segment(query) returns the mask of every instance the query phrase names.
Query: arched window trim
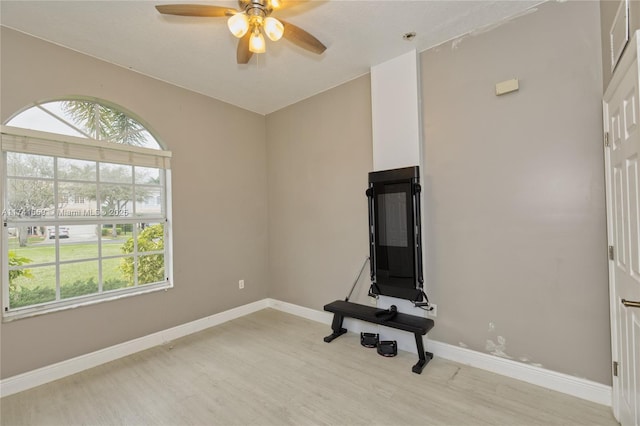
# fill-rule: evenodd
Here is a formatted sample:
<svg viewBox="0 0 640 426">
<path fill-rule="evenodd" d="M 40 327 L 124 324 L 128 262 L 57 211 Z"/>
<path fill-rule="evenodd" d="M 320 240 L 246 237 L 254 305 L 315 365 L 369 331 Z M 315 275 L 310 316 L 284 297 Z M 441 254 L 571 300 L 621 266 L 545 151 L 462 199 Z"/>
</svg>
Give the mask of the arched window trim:
<svg viewBox="0 0 640 426">
<path fill-rule="evenodd" d="M 140 120 L 136 119 L 155 140 L 159 149 L 142 147 L 94 139 L 8 126 L 1 126 L 0 150 L 2 154 L 0 165 L 0 174 L 3 183 L 0 187 L 0 199 L 3 203 L 2 264 L 2 302 L 3 322 L 102 302 L 167 289 L 173 287 L 171 196 L 171 175 L 170 164 L 171 152 L 163 149 L 159 141 Z M 107 291 L 103 292 L 101 281 L 98 292 L 75 297 L 65 300 L 60 297 L 60 278 L 57 278 L 56 300 L 15 309 L 9 305 L 9 272 L 16 269 L 9 267 L 9 238 L 8 229 L 21 223 L 53 227 L 57 231 L 63 226 L 95 224 L 99 227 L 106 223 L 130 225 L 134 227 L 134 259 L 148 255 L 163 254 L 165 279 L 158 282 L 138 285 L 136 277 L 136 287 Z M 7 169 L 7 153 L 15 153 L 50 157 L 56 159 L 70 159 L 95 161 L 96 165 L 105 164 L 118 164 L 132 166 L 132 170 L 141 167 L 162 170 L 162 198 L 163 208 L 162 215 L 151 218 L 148 222 L 163 223 L 164 250 L 138 253 L 137 241 L 141 232 L 136 227 L 148 220 L 138 217 L 124 219 L 120 218 L 93 221 L 56 215 L 45 219 L 16 219 L 7 216 L 7 183 L 9 179 Z M 59 254 L 56 252 L 56 274 L 60 274 Z M 95 101 L 113 108 L 112 104 L 102 101 Z M 54 177 L 51 181 L 54 185 L 58 185 L 58 178 Z M 36 105 L 22 109 L 14 117 Z M 101 254 L 97 258 L 88 260 L 102 261 Z M 119 110 L 132 118 L 133 114 Z M 102 271 L 98 275 L 102 280 Z M 56 250 L 59 246 L 56 240 Z"/>
<path fill-rule="evenodd" d="M 71 102 L 76 101 L 93 103 L 99 106 L 113 110 L 123 114 L 141 126 L 150 135 L 157 147 L 147 147 L 151 149 L 164 150 L 168 149 L 166 145 L 161 139 L 157 137 L 146 122 L 134 113 L 112 102 L 94 97 L 78 96 L 70 96 L 63 98 L 56 98 L 40 101 L 25 107 L 10 116 L 3 124 L 8 126 L 17 127 L 10 122 L 33 109 L 39 110 L 80 134 L 85 138 L 94 141 L 98 141 L 118 144 L 122 143 L 104 139 L 97 139 L 87 132 L 80 128 L 78 124 L 68 120 L 52 112 L 45 105 L 60 102 Z M 35 129 L 29 128 L 28 130 L 42 131 L 66 136 L 68 135 L 41 129 Z"/>
</svg>

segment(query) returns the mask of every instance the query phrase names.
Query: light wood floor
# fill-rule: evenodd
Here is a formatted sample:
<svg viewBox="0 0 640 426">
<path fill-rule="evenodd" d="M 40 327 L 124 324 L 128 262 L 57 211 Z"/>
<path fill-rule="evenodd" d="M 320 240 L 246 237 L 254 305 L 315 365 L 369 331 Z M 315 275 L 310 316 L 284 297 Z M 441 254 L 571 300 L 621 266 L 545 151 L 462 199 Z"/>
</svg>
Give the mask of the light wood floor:
<svg viewBox="0 0 640 426">
<path fill-rule="evenodd" d="M 416 355 L 401 353 L 395 358 L 385 358 L 359 344 L 359 335 L 348 333 L 328 345 L 321 339 L 331 331 L 327 326 L 270 309 L 266 309 L 205 331 L 18 394 L 0 400 L 0 424 L 8 425 L 382 425 L 616 425 L 609 408 L 477 369 L 436 358 L 418 376 L 409 370 L 417 359 Z"/>
</svg>

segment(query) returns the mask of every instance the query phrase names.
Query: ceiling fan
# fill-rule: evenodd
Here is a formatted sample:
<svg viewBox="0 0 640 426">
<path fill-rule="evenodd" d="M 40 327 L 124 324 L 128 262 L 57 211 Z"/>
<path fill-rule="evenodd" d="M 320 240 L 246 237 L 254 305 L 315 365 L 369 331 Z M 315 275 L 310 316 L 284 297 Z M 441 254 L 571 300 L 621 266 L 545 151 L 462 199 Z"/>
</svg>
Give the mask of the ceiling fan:
<svg viewBox="0 0 640 426">
<path fill-rule="evenodd" d="M 326 46 L 308 32 L 288 22 L 270 16 L 273 11 L 282 7 L 281 0 L 238 0 L 239 10 L 227 7 L 195 4 L 181 4 L 159 5 L 155 7 L 161 14 L 198 17 L 228 17 L 227 24 L 232 34 L 239 39 L 237 50 L 237 64 L 247 64 L 254 53 L 263 53 L 267 50 L 263 32 L 274 42 L 283 37 L 297 45 L 313 53 L 321 54 L 326 50 Z"/>
</svg>

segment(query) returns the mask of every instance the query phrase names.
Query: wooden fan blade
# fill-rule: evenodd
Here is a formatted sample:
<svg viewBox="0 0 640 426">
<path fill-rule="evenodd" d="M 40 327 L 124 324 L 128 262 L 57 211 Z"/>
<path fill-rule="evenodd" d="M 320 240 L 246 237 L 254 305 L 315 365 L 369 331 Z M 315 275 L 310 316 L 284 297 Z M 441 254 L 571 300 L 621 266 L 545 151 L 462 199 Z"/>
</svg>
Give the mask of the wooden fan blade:
<svg viewBox="0 0 640 426">
<path fill-rule="evenodd" d="M 161 14 L 198 17 L 221 17 L 230 16 L 238 12 L 233 9 L 225 7 L 205 5 L 187 4 L 171 4 L 169 5 L 157 5 L 156 8 Z"/>
<path fill-rule="evenodd" d="M 305 6 L 312 6 L 313 0 L 271 0 L 270 4 L 274 11 L 285 9 L 289 10 Z"/>
<path fill-rule="evenodd" d="M 288 2 L 290 4 L 285 4 L 285 0 L 271 0 L 269 3 L 273 10 L 279 10 L 291 5 L 295 4 L 295 2 L 294 1 Z"/>
<path fill-rule="evenodd" d="M 249 49 L 249 43 L 251 35 L 251 32 L 249 32 L 239 40 L 237 50 L 237 64 L 247 64 L 251 58 L 253 54 Z"/>
<path fill-rule="evenodd" d="M 292 24 L 279 19 L 284 27 L 283 37 L 289 40 L 300 47 L 317 54 L 321 54 L 326 50 L 326 46 L 308 32 Z"/>
</svg>

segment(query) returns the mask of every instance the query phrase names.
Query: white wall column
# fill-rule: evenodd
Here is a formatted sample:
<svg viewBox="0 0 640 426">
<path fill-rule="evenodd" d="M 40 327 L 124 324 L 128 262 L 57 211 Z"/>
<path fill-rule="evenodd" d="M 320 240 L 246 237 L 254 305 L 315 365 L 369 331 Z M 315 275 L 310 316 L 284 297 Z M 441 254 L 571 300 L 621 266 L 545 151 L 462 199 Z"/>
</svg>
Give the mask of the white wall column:
<svg viewBox="0 0 640 426">
<path fill-rule="evenodd" d="M 372 125 L 373 145 L 373 166 L 375 171 L 420 165 L 421 183 L 425 172 L 422 162 L 422 128 L 418 53 L 414 50 L 371 68 Z M 380 340 L 396 340 L 400 349 L 416 352 L 415 342 L 412 334 L 379 326 Z M 397 305 L 398 311 L 415 315 L 423 315 L 424 311 L 414 308 L 411 302 L 391 297 L 381 296 L 378 300 L 378 307 L 385 309 L 392 305 Z M 423 216 L 426 211 L 422 195 L 421 198 Z M 423 230 L 423 263 L 424 259 L 424 228 Z"/>
<path fill-rule="evenodd" d="M 374 171 L 420 165 L 422 136 L 421 124 L 419 79 L 418 66 L 418 53 L 414 50 L 408 53 L 378 65 L 371 68 L 372 124 L 373 144 L 373 161 Z"/>
</svg>

